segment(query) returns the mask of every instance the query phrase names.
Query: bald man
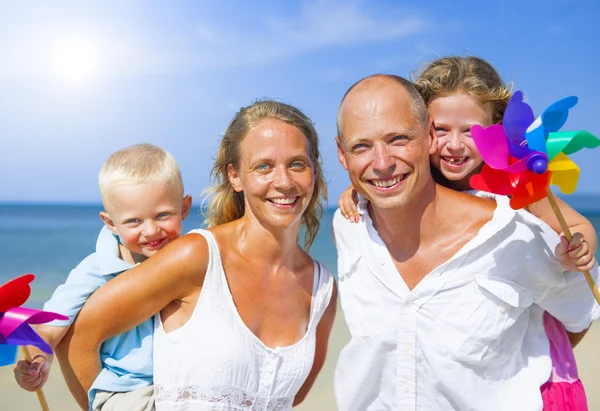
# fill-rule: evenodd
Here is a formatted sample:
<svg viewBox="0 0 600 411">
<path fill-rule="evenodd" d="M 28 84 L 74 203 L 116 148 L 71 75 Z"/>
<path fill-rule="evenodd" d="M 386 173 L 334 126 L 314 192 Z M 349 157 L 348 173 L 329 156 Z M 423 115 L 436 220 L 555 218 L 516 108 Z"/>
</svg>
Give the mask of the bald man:
<svg viewBox="0 0 600 411">
<path fill-rule="evenodd" d="M 335 375 L 335 391 L 339 409 L 343 411 L 366 410 L 474 410 L 542 410 L 540 387 L 548 380 L 551 370 L 548 341 L 543 328 L 543 311 L 547 310 L 573 332 L 581 332 L 600 316 L 600 310 L 587 286 L 583 274 L 564 272 L 552 253 L 560 238 L 548 226 L 527 212 L 511 210 L 505 197 L 490 199 L 453 191 L 437 185 L 430 174 L 429 155 L 435 151 L 437 141 L 425 104 L 411 83 L 397 76 L 377 75 L 358 81 L 344 96 L 338 112 L 338 157 L 361 197 L 358 207 L 361 217 L 358 224 L 349 222 L 337 211 L 332 230 L 338 253 L 339 289 L 343 311 L 352 337 L 340 356 Z M 598 265 L 591 272 L 597 279 Z"/>
</svg>

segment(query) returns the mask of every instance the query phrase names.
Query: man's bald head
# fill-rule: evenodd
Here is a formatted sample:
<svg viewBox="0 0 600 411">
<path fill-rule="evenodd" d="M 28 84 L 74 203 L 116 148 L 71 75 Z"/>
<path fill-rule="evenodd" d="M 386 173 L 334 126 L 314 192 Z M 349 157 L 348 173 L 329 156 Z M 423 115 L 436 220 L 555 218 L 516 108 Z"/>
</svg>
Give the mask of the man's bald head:
<svg viewBox="0 0 600 411">
<path fill-rule="evenodd" d="M 341 138 L 343 132 L 342 127 L 342 123 L 345 107 L 352 104 L 355 96 L 359 100 L 361 94 L 387 90 L 391 87 L 394 88 L 402 87 L 397 90 L 404 90 L 409 100 L 413 113 L 415 117 L 423 127 L 427 127 L 429 123 L 429 116 L 426 105 L 420 94 L 411 82 L 399 76 L 386 74 L 377 74 L 366 77 L 360 80 L 350 87 L 343 97 L 338 110 L 336 122 L 337 126 L 337 135 Z"/>
</svg>

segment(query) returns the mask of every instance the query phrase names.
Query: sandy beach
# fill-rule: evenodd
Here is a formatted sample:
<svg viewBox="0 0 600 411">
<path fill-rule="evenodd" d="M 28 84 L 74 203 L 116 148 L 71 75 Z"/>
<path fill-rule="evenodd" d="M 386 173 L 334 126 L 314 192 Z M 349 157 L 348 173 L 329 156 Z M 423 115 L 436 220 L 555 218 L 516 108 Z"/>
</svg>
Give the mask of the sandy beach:
<svg viewBox="0 0 600 411">
<path fill-rule="evenodd" d="M 348 334 L 340 308 L 332 334 L 327 361 L 311 392 L 303 404 L 295 408 L 300 411 L 307 411 L 311 410 L 324 411 L 336 409 L 333 391 L 333 375 L 339 352 L 349 339 Z M 590 411 L 600 410 L 600 392 L 595 390 L 595 386 L 598 382 L 598 376 L 600 368 L 600 357 L 596 352 L 596 347 L 600 346 L 600 325 L 594 325 L 575 351 L 580 375 L 586 389 Z M 1 400 L 0 411 L 32 411 L 40 409 L 36 394 L 22 391 L 14 381 L 12 367 L 0 368 L 0 396 Z M 55 367 L 48 383 L 44 389 L 51 411 L 77 411 L 78 409 L 74 401 L 71 397 L 61 377 L 59 367 Z"/>
</svg>

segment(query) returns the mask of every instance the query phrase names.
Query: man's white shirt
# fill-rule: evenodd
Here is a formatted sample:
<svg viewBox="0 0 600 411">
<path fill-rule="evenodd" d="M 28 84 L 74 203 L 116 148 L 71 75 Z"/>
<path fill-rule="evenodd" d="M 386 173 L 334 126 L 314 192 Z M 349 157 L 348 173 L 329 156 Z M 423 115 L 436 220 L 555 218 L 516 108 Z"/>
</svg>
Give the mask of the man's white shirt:
<svg viewBox="0 0 600 411">
<path fill-rule="evenodd" d="M 374 228 L 363 199 L 359 202 L 360 222 L 348 222 L 338 210 L 333 218 L 332 231 L 338 254 L 338 286 L 344 315 L 352 337 L 350 343 L 341 352 L 335 375 L 335 393 L 339 409 L 343 411 L 382 410 L 454 410 L 467 411 L 542 410 L 541 385 L 548 380 L 551 370 L 548 339 L 543 328 L 543 312 L 547 311 L 563 323 L 568 331 L 581 332 L 600 316 L 600 311 L 582 273 L 564 271 L 554 256 L 554 249 L 560 240 L 557 234 L 543 222 L 527 212 L 512 210 L 505 197 L 496 197 L 497 206 L 492 219 L 482 227 L 477 235 L 449 260 L 432 271 L 410 292 L 400 276 L 385 245 Z M 592 276 L 597 280 L 599 272 L 597 264 L 592 270 Z"/>
</svg>

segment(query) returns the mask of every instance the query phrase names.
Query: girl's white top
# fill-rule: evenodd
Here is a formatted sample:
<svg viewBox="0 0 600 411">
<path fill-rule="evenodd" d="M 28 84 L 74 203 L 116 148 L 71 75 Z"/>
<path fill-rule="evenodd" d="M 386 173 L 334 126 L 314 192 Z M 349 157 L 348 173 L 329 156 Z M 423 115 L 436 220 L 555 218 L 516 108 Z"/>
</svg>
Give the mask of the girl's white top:
<svg viewBox="0 0 600 411">
<path fill-rule="evenodd" d="M 235 306 L 223 268 L 217 243 L 209 231 L 199 229 L 191 232 L 205 236 L 209 247 L 209 260 L 203 287 L 193 313 L 185 325 L 169 333 L 165 332 L 159 314 L 155 318 L 154 357 L 154 374 L 156 405 L 157 411 L 210 410 L 290 410 L 295 396 L 308 376 L 313 364 L 316 342 L 316 328 L 330 300 L 333 286 L 333 277 L 325 267 L 315 261 L 313 288 L 309 323 L 305 335 L 297 342 L 290 346 L 269 348 L 246 327 Z"/>
</svg>

